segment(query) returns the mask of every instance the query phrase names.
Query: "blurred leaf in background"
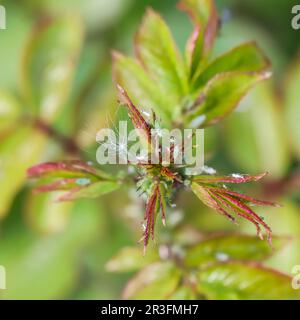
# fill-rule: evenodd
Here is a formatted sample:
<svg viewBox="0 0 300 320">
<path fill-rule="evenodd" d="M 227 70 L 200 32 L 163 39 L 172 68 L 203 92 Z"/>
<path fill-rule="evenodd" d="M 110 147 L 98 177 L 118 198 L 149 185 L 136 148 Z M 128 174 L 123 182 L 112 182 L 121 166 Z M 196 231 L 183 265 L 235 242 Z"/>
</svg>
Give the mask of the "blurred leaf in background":
<svg viewBox="0 0 300 320">
<path fill-rule="evenodd" d="M 0 180 L 1 184 L 0 205 L 0 262 L 7 270 L 7 290 L 0 292 L 0 299 L 105 299 L 130 298 L 193 299 L 206 297 L 212 299 L 299 299 L 299 292 L 290 287 L 292 267 L 300 263 L 299 248 L 300 242 L 300 184 L 297 179 L 300 152 L 299 145 L 300 79 L 299 34 L 290 28 L 290 9 L 293 1 L 272 0 L 216 0 L 222 27 L 212 54 L 216 57 L 250 39 L 254 39 L 270 59 L 274 73 L 273 81 L 259 85 L 224 122 L 206 130 L 206 157 L 210 164 L 225 172 L 256 173 L 270 171 L 268 178 L 261 188 L 246 187 L 258 195 L 264 193 L 285 206 L 279 210 L 257 208 L 258 214 L 264 216 L 274 231 L 274 251 L 254 236 L 252 227 L 241 222 L 242 228 L 248 235 L 227 234 L 223 231 L 233 232 L 235 227 L 185 192 L 180 195 L 177 208 L 170 211 L 170 232 L 161 230 L 160 245 L 151 247 L 144 259 L 136 245 L 139 235 L 140 214 L 133 211 L 132 201 L 121 188 L 96 200 L 77 200 L 73 203 L 57 203 L 60 192 L 49 195 L 31 193 L 26 182 L 26 169 L 41 161 L 55 161 L 80 157 L 85 161 L 95 160 L 95 133 L 102 127 L 111 127 L 117 107 L 116 96 L 112 87 L 112 77 L 127 84 L 131 96 L 144 108 L 163 109 L 162 118 L 172 114 L 176 121 L 180 118 L 174 108 L 178 103 L 178 96 L 166 94 L 165 90 L 174 87 L 180 92 L 187 92 L 185 76 L 178 83 L 177 74 L 182 76 L 191 57 L 184 57 L 178 65 L 177 53 L 168 31 L 163 25 L 164 33 L 157 29 L 164 22 L 149 10 L 150 19 L 142 27 L 148 31 L 138 35 L 138 42 L 150 44 L 140 55 L 148 57 L 151 53 L 151 65 L 157 67 L 157 53 L 164 65 L 175 64 L 174 73 L 168 82 L 160 83 L 161 77 L 157 70 L 149 80 L 143 68 L 132 59 L 118 53 L 114 54 L 114 75 L 110 55 L 112 48 L 130 55 L 132 38 L 140 23 L 146 7 L 151 6 L 164 16 L 177 45 L 182 52 L 187 35 L 195 28 L 183 13 L 175 10 L 174 1 L 142 0 L 44 0 L 2 1 L 8 12 L 8 29 L 0 31 Z M 233 53 L 231 68 L 239 69 L 238 61 L 248 58 L 257 68 L 266 62 L 246 45 L 236 60 Z M 196 83 L 200 88 L 216 73 L 212 62 Z M 219 115 L 207 113 L 207 125 Z M 229 68 L 220 59 L 217 65 L 217 70 Z M 201 103 L 200 107 L 210 111 L 210 103 Z M 226 101 L 226 91 L 222 91 L 220 102 Z M 158 94 L 156 86 L 159 81 L 163 94 Z M 125 214 L 126 207 L 130 211 L 131 219 Z M 163 52 L 158 44 L 165 44 Z M 177 261 L 184 262 L 184 269 Z M 212 89 L 219 91 L 217 84 Z M 286 186 L 292 180 L 294 184 Z"/>
</svg>

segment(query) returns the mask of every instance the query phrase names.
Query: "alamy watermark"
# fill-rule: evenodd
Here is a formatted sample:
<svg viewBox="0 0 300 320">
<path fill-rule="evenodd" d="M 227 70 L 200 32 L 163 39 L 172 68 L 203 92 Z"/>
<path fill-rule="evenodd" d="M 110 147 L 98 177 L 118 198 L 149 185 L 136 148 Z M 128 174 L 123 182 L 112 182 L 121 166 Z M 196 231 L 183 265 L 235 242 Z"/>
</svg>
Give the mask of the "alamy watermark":
<svg viewBox="0 0 300 320">
<path fill-rule="evenodd" d="M 2 29 L 6 29 L 6 10 L 4 6 L 0 5 L 0 30 Z"/>
<path fill-rule="evenodd" d="M 292 7 L 292 14 L 294 15 L 291 22 L 292 28 L 295 30 L 299 30 L 300 28 L 300 4 L 298 5 L 296 5 Z"/>
<path fill-rule="evenodd" d="M 0 265 L 0 290 L 2 290 L 6 289 L 6 271 L 4 267 Z"/>
<path fill-rule="evenodd" d="M 128 132 L 127 121 L 120 121 L 119 126 L 117 131 L 110 129 L 102 129 L 97 133 L 96 140 L 100 145 L 97 150 L 96 158 L 98 163 L 102 165 L 107 164 L 152 164 L 159 164 L 166 166 L 171 164 L 185 166 L 186 174 L 191 175 L 201 174 L 204 164 L 204 129 L 186 129 L 182 130 L 176 129 L 170 130 L 159 128 L 153 128 L 150 133 L 142 129 L 134 129 Z"/>
</svg>

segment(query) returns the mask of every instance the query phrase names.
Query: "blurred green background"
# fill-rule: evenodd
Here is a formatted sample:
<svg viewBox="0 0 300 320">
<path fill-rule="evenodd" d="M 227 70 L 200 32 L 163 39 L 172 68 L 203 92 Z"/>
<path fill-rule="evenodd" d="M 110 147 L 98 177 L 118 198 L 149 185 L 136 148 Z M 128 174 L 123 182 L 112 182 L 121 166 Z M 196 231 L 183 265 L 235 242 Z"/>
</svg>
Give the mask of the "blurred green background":
<svg viewBox="0 0 300 320">
<path fill-rule="evenodd" d="M 55 195 L 34 195 L 26 178 L 26 168 L 39 162 L 75 158 L 71 150 L 66 150 L 63 140 L 75 142 L 86 160 L 95 161 L 95 134 L 100 128 L 111 126 L 118 106 L 112 79 L 111 49 L 132 53 L 132 40 L 147 6 L 152 6 L 164 16 L 171 28 L 179 46 L 182 50 L 192 27 L 187 17 L 176 9 L 176 0 L 11 0 L 0 2 L 6 8 L 7 30 L 0 30 L 0 218 L 0 265 L 5 266 L 7 274 L 7 290 L 0 290 L 0 299 L 118 299 L 125 284 L 131 274 L 112 274 L 106 271 L 105 265 L 110 258 L 126 245 L 136 245 L 141 235 L 140 223 L 143 213 L 143 208 L 132 191 L 123 189 L 98 200 L 86 200 L 73 203 L 54 203 Z M 272 62 L 274 74 L 272 80 L 256 88 L 242 102 L 238 110 L 219 125 L 206 130 L 206 148 L 207 164 L 226 174 L 233 172 L 246 173 L 271 172 L 266 182 L 249 190 L 252 194 L 278 201 L 285 206 L 280 209 L 265 209 L 261 212 L 275 233 L 292 236 L 293 240 L 283 251 L 268 261 L 268 265 L 290 274 L 292 267 L 300 262 L 300 89 L 300 30 L 296 31 L 291 28 L 291 7 L 298 1 L 286 0 L 218 0 L 217 3 L 222 21 L 222 28 L 215 50 L 217 55 L 246 40 L 256 40 Z M 82 21 L 84 29 L 84 38 L 71 89 L 61 87 L 61 95 L 66 95 L 63 105 L 45 120 L 57 134 L 50 134 L 28 123 L 27 114 L 32 107 L 26 103 L 26 82 L 23 77 L 31 61 L 26 56 L 30 49 L 26 45 L 33 31 L 38 32 L 39 26 L 50 19 L 67 15 L 76 30 L 70 43 L 76 51 L 79 46 L 80 29 L 77 20 Z M 175 228 L 179 242 L 185 237 L 201 236 L 205 232 L 241 230 L 205 207 L 192 194 L 182 193 L 177 201 L 178 206 L 169 212 L 170 228 Z M 38 49 L 56 53 L 57 45 L 65 43 L 62 36 L 61 43 L 51 43 L 51 33 L 44 47 Z M 254 228 L 246 223 L 241 226 L 243 231 L 255 234 Z M 33 79 L 33 89 L 43 85 L 37 79 Z M 158 241 L 163 241 L 167 235 L 162 231 Z M 8 113 L 6 107 L 7 101 L 12 106 Z"/>
</svg>

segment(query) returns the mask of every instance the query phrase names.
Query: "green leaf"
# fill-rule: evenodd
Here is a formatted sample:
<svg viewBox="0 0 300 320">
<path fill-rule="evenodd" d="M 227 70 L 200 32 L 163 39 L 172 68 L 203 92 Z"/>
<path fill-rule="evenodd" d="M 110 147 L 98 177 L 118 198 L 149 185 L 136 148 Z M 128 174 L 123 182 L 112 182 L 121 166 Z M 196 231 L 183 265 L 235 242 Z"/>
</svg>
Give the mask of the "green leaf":
<svg viewBox="0 0 300 320">
<path fill-rule="evenodd" d="M 127 284 L 123 293 L 123 299 L 167 299 L 175 290 L 180 280 L 181 275 L 181 271 L 175 267 L 172 263 L 168 262 L 162 263 L 158 262 L 150 265 L 143 269 L 133 278 Z"/>
<path fill-rule="evenodd" d="M 32 167 L 28 168 L 28 174 L 29 178 L 88 178 L 93 181 L 111 179 L 111 176 L 89 164 L 79 160 L 67 160 L 69 161 L 51 162 L 47 162 L 36 165 Z"/>
<path fill-rule="evenodd" d="M 0 131 L 3 131 L 8 129 L 12 127 L 15 123 L 19 116 L 20 116 L 21 110 L 20 106 L 17 100 L 8 92 L 1 90 L 0 91 Z"/>
<path fill-rule="evenodd" d="M 300 128 L 299 124 L 300 110 L 299 106 L 300 94 L 299 90 L 300 76 L 300 58 L 291 66 L 290 71 L 288 75 L 285 87 L 285 106 L 284 110 L 286 123 L 286 127 L 290 135 L 290 138 L 293 149 L 297 156 L 300 160 L 300 148 L 299 144 L 300 138 Z"/>
<path fill-rule="evenodd" d="M 106 269 L 111 272 L 129 272 L 136 271 L 154 262 L 159 260 L 159 255 L 158 257 L 157 251 L 148 250 L 146 255 L 144 256 L 139 248 L 129 247 L 125 247 L 120 250 L 106 265 Z"/>
<path fill-rule="evenodd" d="M 16 193 L 20 190 L 26 179 L 26 169 L 37 162 L 43 149 L 46 139 L 42 134 L 24 125 L 7 138 L 2 141 L 0 145 L 0 184 L 5 187 L 2 188 L 1 195 L 0 218 L 5 216 L 7 214 Z"/>
<path fill-rule="evenodd" d="M 206 67 L 203 71 L 195 80 L 193 87 L 195 91 L 199 91 L 207 82 L 215 76 L 220 73 L 237 71 L 242 72 L 255 72 L 262 71 L 269 67 L 270 63 L 264 55 L 258 46 L 253 42 L 249 42 L 239 46 L 224 54 L 216 59 Z"/>
<path fill-rule="evenodd" d="M 181 0 L 178 5 L 180 9 L 187 11 L 193 20 L 195 22 L 201 26 L 203 29 L 208 24 L 209 18 L 211 14 L 211 7 L 214 3 L 214 1 L 212 0 Z"/>
<path fill-rule="evenodd" d="M 157 83 L 164 95 L 168 97 L 172 102 L 172 112 L 181 100 L 183 96 L 187 93 L 187 76 L 184 64 L 174 42 L 168 27 L 160 16 L 150 9 L 147 12 L 136 38 L 136 53 L 138 58 L 149 73 L 155 83 Z"/>
<path fill-rule="evenodd" d="M 166 96 L 149 76 L 141 65 L 135 60 L 114 51 L 113 56 L 113 64 L 114 78 L 115 82 L 125 88 L 133 102 L 136 105 L 141 109 L 148 111 L 154 110 L 156 114 L 160 116 L 165 124 L 168 125 L 170 121 L 170 111 L 172 107 L 172 101 L 168 100 L 168 97 Z"/>
<path fill-rule="evenodd" d="M 179 8 L 187 12 L 196 26 L 187 44 L 186 55 L 189 67 L 190 67 L 189 74 L 190 79 L 193 79 L 194 76 L 197 76 L 207 61 L 207 58 L 211 51 L 213 47 L 215 39 L 218 29 L 218 16 L 216 8 L 213 0 L 182 0 L 179 4 Z"/>
<path fill-rule="evenodd" d="M 235 108 L 236 108 L 240 101 L 247 93 L 251 88 L 259 82 L 268 78 L 270 74 L 264 72 L 256 73 L 229 72 L 227 73 L 219 74 L 209 81 L 196 101 L 193 109 L 187 117 L 187 125 L 191 127 L 203 127 L 215 124 L 223 118 Z"/>
<path fill-rule="evenodd" d="M 203 241 L 198 244 L 187 249 L 185 260 L 185 264 L 189 267 L 202 267 L 208 264 L 219 261 L 237 260 L 254 261 L 262 261 L 274 254 L 288 242 L 287 238 L 273 236 L 273 248 L 270 247 L 267 242 L 260 240 L 257 236 L 239 235 L 218 235 L 220 236 L 215 236 Z"/>
<path fill-rule="evenodd" d="M 75 70 L 75 65 L 79 55 L 82 39 L 82 27 L 77 19 L 69 17 L 69 18 L 60 19 L 56 20 L 41 28 L 32 35 L 25 52 L 22 67 L 22 85 L 25 97 L 28 103 L 33 106 L 34 112 L 40 115 L 43 120 L 49 122 L 53 121 L 60 110 L 65 104 L 69 94 Z"/>
<path fill-rule="evenodd" d="M 274 299 L 278 300 L 287 299 L 300 299 L 300 293 L 292 288 L 291 279 L 289 276 L 256 264 L 233 262 L 213 265 L 197 273 L 198 285 L 198 290 L 210 299 L 237 299 L 250 300 L 254 299 L 261 300 L 270 300 Z"/>
<path fill-rule="evenodd" d="M 273 178 L 280 178 L 285 176 L 289 167 L 290 161 L 289 146 L 287 140 L 286 131 L 280 110 L 280 106 L 272 88 L 271 83 L 267 82 L 258 85 L 247 97 L 241 104 L 238 110 L 224 121 L 225 132 L 224 137 L 226 145 L 226 149 L 230 157 L 239 171 L 255 174 L 258 172 L 268 171 Z"/>
<path fill-rule="evenodd" d="M 120 188 L 120 184 L 118 182 L 112 181 L 100 181 L 87 186 L 72 190 L 68 193 L 64 195 L 59 198 L 60 201 L 69 201 L 82 198 L 96 198 L 116 190 Z"/>
</svg>

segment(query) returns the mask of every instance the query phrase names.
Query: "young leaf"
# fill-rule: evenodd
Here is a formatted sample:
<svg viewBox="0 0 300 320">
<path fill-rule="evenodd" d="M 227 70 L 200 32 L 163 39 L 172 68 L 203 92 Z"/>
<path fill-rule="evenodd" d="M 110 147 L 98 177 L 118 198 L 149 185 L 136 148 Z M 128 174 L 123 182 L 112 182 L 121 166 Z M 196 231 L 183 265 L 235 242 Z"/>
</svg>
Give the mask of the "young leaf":
<svg viewBox="0 0 300 320">
<path fill-rule="evenodd" d="M 168 126 L 170 121 L 170 111 L 172 107 L 172 102 L 169 101 L 167 96 L 166 96 L 149 76 L 140 63 L 129 57 L 124 56 L 117 52 L 113 52 L 113 69 L 114 81 L 126 89 L 134 104 L 141 106 L 142 109 L 149 111 L 152 109 L 161 117 L 164 124 Z"/>
<path fill-rule="evenodd" d="M 78 199 L 83 198 L 96 198 L 116 190 L 120 188 L 120 184 L 118 182 L 114 181 L 100 181 L 84 187 L 79 187 L 71 189 L 71 191 L 61 196 L 58 200 L 61 201 L 69 201 Z"/>
<path fill-rule="evenodd" d="M 96 169 L 90 165 L 79 160 L 68 160 L 70 161 L 52 162 L 48 162 L 36 165 L 32 167 L 27 170 L 28 176 L 30 178 L 40 178 L 44 177 L 49 178 L 84 178 L 88 177 L 94 180 L 103 179 L 110 179 L 111 177 L 102 171 Z"/>
<path fill-rule="evenodd" d="M 270 62 L 269 62 L 255 42 L 249 42 L 241 45 L 233 49 L 219 57 L 209 64 L 201 73 L 195 80 L 193 85 L 194 91 L 198 91 L 211 79 L 218 74 L 228 72 L 257 72 L 266 70 L 270 66 Z"/>
<path fill-rule="evenodd" d="M 228 176 L 207 175 L 194 176 L 193 180 L 194 182 L 211 184 L 216 183 L 223 183 L 238 184 L 250 182 L 256 181 L 255 182 L 260 180 L 268 174 L 266 173 L 261 173 L 263 174 L 255 175 L 245 175 L 235 174 Z"/>
<path fill-rule="evenodd" d="M 83 34 L 81 24 L 75 18 L 67 17 L 53 21 L 37 30 L 32 36 L 25 51 L 22 67 L 22 85 L 27 103 L 33 106 L 36 114 L 39 114 L 40 118 L 47 122 L 52 122 L 65 103 L 69 93 L 72 82 L 75 69 L 75 65 L 79 55 Z"/>
<path fill-rule="evenodd" d="M 141 112 L 133 103 L 125 90 L 119 85 L 117 85 L 117 88 L 120 94 L 121 100 L 121 102 L 125 104 L 127 107 L 129 116 L 136 130 L 137 129 L 142 131 L 139 131 L 143 142 L 150 146 L 151 144 L 151 130 L 150 126 L 147 122 L 143 116 Z"/>
<path fill-rule="evenodd" d="M 164 95 L 168 96 L 172 100 L 173 108 L 180 102 L 182 98 L 187 92 L 187 76 L 184 64 L 174 42 L 168 27 L 163 20 L 157 13 L 150 9 L 148 9 L 139 31 L 136 36 L 136 54 L 138 58 L 149 73 L 153 80 L 157 83 Z"/>
<path fill-rule="evenodd" d="M 211 208 L 219 213 L 224 216 L 231 221 L 231 222 L 236 223 L 236 219 L 225 210 L 223 208 L 213 197 L 205 187 L 193 182 L 191 185 L 191 189 L 200 200 L 207 206 Z"/>
<path fill-rule="evenodd" d="M 217 235 L 209 238 L 192 247 L 188 248 L 186 252 L 185 263 L 188 267 L 204 267 L 204 266 L 218 261 L 222 262 L 230 260 L 257 261 L 262 261 L 274 254 L 279 250 L 288 242 L 288 238 L 278 237 L 273 237 L 273 249 L 265 242 L 253 236 L 243 235 Z"/>
<path fill-rule="evenodd" d="M 213 47 L 215 38 L 217 34 L 218 28 L 218 16 L 216 8 L 213 0 L 183 0 L 178 4 L 179 8 L 187 12 L 190 16 L 195 26 L 194 30 L 188 42 L 186 52 L 188 62 L 190 69 L 189 75 L 190 79 L 197 75 L 205 63 L 206 63 L 207 57 L 210 53 Z"/>
<path fill-rule="evenodd" d="M 192 182 L 191 187 L 192 190 L 195 194 L 204 204 L 225 216 L 226 217 L 233 222 L 236 223 L 235 219 L 228 211 L 232 212 L 238 216 L 246 219 L 254 224 L 257 230 L 257 235 L 263 240 L 263 235 L 261 232 L 261 226 L 264 228 L 267 234 L 267 238 L 271 246 L 272 244 L 272 232 L 269 226 L 264 222 L 263 218 L 257 215 L 246 203 L 247 202 L 259 205 L 262 205 L 278 207 L 279 205 L 275 203 L 271 202 L 258 200 L 239 193 L 233 192 L 225 186 L 219 187 L 214 186 L 210 184 L 206 184 L 202 183 Z"/>
<path fill-rule="evenodd" d="M 222 119 L 235 108 L 236 108 L 240 101 L 254 85 L 263 80 L 267 79 L 271 74 L 264 72 L 257 73 L 229 72 L 227 73 L 219 74 L 209 81 L 197 99 L 193 108 L 187 117 L 187 125 L 191 127 L 204 127 L 215 124 Z M 201 122 L 199 124 L 199 118 L 201 118 Z"/>
<path fill-rule="evenodd" d="M 252 263 L 230 262 L 231 263 L 217 264 L 213 265 L 203 270 L 199 271 L 197 277 L 198 281 L 198 290 L 210 299 L 237 299 L 250 300 L 254 299 L 261 300 L 270 300 L 295 299 L 299 299 L 300 295 L 299 291 L 293 289 L 291 283 L 291 278 L 287 275 L 281 273 Z"/>
<path fill-rule="evenodd" d="M 155 299 L 159 300 L 162 299 L 166 299 L 174 292 L 177 287 L 180 280 L 181 275 L 181 271 L 169 262 L 162 263 L 158 262 L 148 266 L 142 270 L 128 282 L 123 293 L 123 299 Z"/>
<path fill-rule="evenodd" d="M 70 191 L 57 198 L 60 201 L 68 201 L 83 198 L 94 198 L 113 191 L 119 188 L 120 186 L 118 182 L 112 179 L 112 177 L 101 171 L 83 162 L 76 160 L 70 160 L 72 161 L 42 163 L 28 169 L 28 174 L 29 178 L 41 178 L 40 185 L 36 187 L 35 192 L 44 192 L 66 190 Z"/>
</svg>

